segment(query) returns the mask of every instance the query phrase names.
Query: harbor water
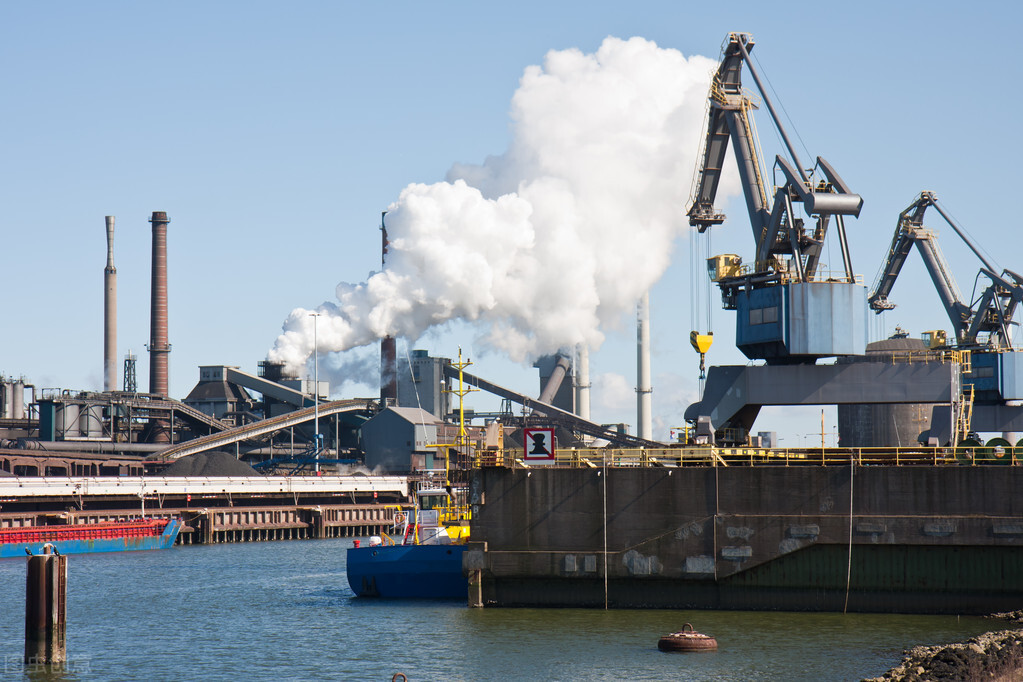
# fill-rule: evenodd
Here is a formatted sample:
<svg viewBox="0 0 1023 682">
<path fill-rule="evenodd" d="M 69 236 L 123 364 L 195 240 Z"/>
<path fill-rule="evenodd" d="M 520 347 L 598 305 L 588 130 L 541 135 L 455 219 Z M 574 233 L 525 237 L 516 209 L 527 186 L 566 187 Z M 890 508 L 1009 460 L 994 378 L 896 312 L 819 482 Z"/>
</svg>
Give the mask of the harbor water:
<svg viewBox="0 0 1023 682">
<path fill-rule="evenodd" d="M 880 674 L 897 663 L 906 647 L 963 640 L 1003 624 L 975 617 L 701 611 L 538 609 L 469 609 L 457 602 L 380 601 L 354 597 L 345 579 L 345 550 L 353 540 L 341 539 L 174 547 L 170 550 L 71 556 L 69 568 L 67 664 L 63 672 L 45 674 L 23 663 L 25 560 L 0 560 L 0 644 L 4 679 L 119 680 L 294 680 L 327 679 L 388 680 L 400 672 L 410 680 L 715 680 L 858 680 Z M 657 650 L 658 637 L 681 629 L 685 621 L 718 639 L 718 652 L 694 654 L 663 653 Z"/>
</svg>

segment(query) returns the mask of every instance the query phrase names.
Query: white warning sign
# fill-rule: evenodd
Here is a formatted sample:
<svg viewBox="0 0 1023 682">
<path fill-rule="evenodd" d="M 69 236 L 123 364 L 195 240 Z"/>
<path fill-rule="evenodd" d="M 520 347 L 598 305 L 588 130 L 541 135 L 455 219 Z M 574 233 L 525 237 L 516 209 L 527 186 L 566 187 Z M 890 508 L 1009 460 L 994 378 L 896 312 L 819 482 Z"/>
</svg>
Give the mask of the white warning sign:
<svg viewBox="0 0 1023 682">
<path fill-rule="evenodd" d="M 524 443 L 525 451 L 523 460 L 531 464 L 555 464 L 555 444 L 553 427 L 545 427 L 543 428 L 524 428 Z"/>
</svg>

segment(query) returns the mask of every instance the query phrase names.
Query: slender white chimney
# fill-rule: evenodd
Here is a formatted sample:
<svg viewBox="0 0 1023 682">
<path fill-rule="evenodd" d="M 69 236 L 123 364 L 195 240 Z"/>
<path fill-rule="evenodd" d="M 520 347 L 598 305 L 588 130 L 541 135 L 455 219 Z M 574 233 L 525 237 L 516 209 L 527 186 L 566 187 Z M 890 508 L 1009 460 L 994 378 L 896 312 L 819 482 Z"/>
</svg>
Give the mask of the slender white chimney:
<svg viewBox="0 0 1023 682">
<path fill-rule="evenodd" d="M 576 412 L 578 416 L 585 420 L 590 420 L 590 390 L 591 386 L 590 381 L 588 346 L 585 344 L 577 344 L 576 381 Z"/>
<path fill-rule="evenodd" d="M 644 292 L 637 306 L 637 340 L 638 344 L 637 369 L 637 410 L 638 436 L 643 439 L 652 440 L 652 394 L 650 370 L 649 296 L 649 292 Z"/>
<path fill-rule="evenodd" d="M 107 260 L 104 272 L 104 391 L 109 392 L 117 389 L 117 319 L 117 272 L 114 265 L 113 246 L 115 223 L 115 216 L 106 216 L 107 254 Z"/>
</svg>

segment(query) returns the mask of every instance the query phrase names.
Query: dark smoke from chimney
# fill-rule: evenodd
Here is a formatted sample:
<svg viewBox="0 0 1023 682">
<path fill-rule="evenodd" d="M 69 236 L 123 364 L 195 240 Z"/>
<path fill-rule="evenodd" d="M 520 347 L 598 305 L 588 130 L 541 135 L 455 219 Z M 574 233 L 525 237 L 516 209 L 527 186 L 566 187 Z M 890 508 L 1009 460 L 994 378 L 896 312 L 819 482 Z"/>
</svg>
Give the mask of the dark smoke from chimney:
<svg viewBox="0 0 1023 682">
<path fill-rule="evenodd" d="M 386 405 L 388 401 L 396 404 L 397 396 L 397 374 L 396 341 L 391 335 L 381 339 L 380 394 L 381 403 Z M 381 261 L 382 267 L 386 267 L 386 258 L 389 244 L 384 219 L 386 215 L 386 210 L 381 217 L 382 249 L 382 257 Z"/>
</svg>

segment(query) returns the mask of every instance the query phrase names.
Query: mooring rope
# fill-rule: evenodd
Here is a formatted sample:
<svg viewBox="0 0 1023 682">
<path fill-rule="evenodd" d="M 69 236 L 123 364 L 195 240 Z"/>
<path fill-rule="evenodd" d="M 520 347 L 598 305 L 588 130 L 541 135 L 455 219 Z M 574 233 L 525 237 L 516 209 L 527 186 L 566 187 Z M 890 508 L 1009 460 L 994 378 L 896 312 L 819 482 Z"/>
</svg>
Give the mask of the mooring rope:
<svg viewBox="0 0 1023 682">
<path fill-rule="evenodd" d="M 849 528 L 849 532 L 847 568 L 847 576 L 843 614 L 847 613 L 849 595 L 851 578 L 851 556 L 853 536 L 853 492 L 855 463 L 854 456 L 850 453 L 850 483 Z"/>
<path fill-rule="evenodd" d="M 603 461 L 603 556 L 604 589 L 605 603 L 605 610 L 608 610 L 608 585 L 607 546 L 607 458 L 605 453 Z"/>
</svg>

